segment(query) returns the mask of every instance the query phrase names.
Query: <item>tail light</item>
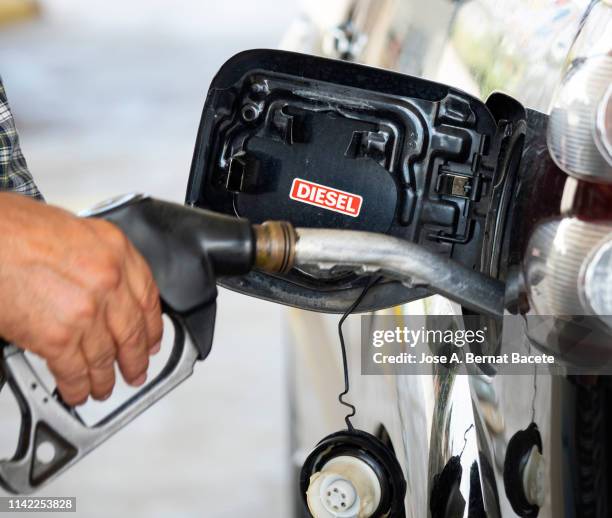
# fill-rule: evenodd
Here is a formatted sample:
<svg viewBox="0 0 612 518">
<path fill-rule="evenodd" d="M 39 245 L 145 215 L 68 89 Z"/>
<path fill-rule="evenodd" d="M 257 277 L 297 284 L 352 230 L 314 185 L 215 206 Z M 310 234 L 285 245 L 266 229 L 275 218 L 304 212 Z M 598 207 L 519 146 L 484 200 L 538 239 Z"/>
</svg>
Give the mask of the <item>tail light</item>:
<svg viewBox="0 0 612 518">
<path fill-rule="evenodd" d="M 548 130 L 548 148 L 555 162 L 564 172 L 574 177 L 589 181 L 612 183 L 612 107 L 611 103 L 612 89 L 612 4 L 608 2 L 601 2 L 594 5 L 573 45 L 564 74 L 553 101 Z"/>
<path fill-rule="evenodd" d="M 536 219 L 539 223 L 532 232 L 524 253 L 523 276 L 529 302 L 527 332 L 532 340 L 566 360 L 568 365 L 593 367 L 611 361 L 610 336 L 612 332 L 612 59 L 612 2 L 606 1 L 593 4 L 572 47 L 558 88 L 554 96 L 548 121 L 546 141 L 549 153 L 557 167 L 570 177 L 563 180 L 564 189 L 554 210 Z M 541 184 L 538 196 L 543 196 L 542 189 L 552 189 L 553 185 Z"/>
<path fill-rule="evenodd" d="M 539 226 L 531 237 L 527 250 L 525 274 L 530 291 L 530 301 L 534 311 L 540 315 L 571 317 L 582 315 L 596 315 L 612 330 L 612 239 L 612 223 L 597 223 L 584 221 L 573 217 L 548 221 Z"/>
</svg>

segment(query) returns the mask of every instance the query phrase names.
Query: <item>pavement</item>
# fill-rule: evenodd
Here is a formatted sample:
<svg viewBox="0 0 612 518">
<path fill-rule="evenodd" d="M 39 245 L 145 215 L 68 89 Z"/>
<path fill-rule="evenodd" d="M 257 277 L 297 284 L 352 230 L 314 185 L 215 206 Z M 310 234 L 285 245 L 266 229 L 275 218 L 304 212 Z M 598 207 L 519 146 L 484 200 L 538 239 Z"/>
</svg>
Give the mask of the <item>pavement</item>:
<svg viewBox="0 0 612 518">
<path fill-rule="evenodd" d="M 48 202 L 77 211 L 119 193 L 139 191 L 179 202 L 183 200 L 201 110 L 210 80 L 221 64 L 234 53 L 250 47 L 276 47 L 298 8 L 289 0 L 272 0 L 219 2 L 207 0 L 133 0 L 129 2 L 42 0 L 40 19 L 4 27 L 0 35 L 0 71 L 11 103 L 28 163 Z M 88 517 L 280 517 L 289 516 L 289 478 L 283 308 L 221 290 L 215 340 L 211 357 L 198 366 L 193 377 L 62 477 L 39 493 L 43 496 L 77 496 L 77 516 Z M 0 458 L 12 455 L 19 422 L 16 405 L 6 388 L 0 395 Z M 111 406 L 130 393 L 121 385 L 111 400 Z M 89 405 L 84 414 L 101 415 L 106 407 Z M 169 348 L 169 335 L 163 345 L 162 356 Z"/>
</svg>

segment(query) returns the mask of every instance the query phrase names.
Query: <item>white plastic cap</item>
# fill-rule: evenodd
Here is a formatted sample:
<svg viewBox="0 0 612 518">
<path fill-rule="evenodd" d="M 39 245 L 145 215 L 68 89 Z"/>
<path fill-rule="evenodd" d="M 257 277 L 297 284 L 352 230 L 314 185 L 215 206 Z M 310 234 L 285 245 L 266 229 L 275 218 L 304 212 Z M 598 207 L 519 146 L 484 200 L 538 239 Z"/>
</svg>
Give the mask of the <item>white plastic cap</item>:
<svg viewBox="0 0 612 518">
<path fill-rule="evenodd" d="M 339 456 L 328 461 L 320 471 L 311 476 L 310 483 L 307 493 L 307 501 L 309 509 L 314 518 L 370 518 L 380 505 L 381 493 L 380 483 L 375 473 L 367 463 L 357 458 L 349 456 Z"/>
<path fill-rule="evenodd" d="M 325 508 L 331 513 L 346 512 L 353 508 L 358 500 L 357 491 L 350 481 L 338 475 L 327 475 L 322 483 L 320 487 L 320 497 L 323 502 Z"/>
</svg>

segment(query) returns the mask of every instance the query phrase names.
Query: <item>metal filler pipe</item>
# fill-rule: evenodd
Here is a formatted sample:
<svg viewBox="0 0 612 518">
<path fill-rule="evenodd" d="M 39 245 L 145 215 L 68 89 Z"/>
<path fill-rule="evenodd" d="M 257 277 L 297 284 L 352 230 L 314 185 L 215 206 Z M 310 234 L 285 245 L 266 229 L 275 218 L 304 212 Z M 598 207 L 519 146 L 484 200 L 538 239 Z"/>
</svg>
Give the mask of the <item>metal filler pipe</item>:
<svg viewBox="0 0 612 518">
<path fill-rule="evenodd" d="M 504 308 L 504 283 L 478 272 L 473 271 L 454 261 L 440 256 L 417 244 L 390 236 L 369 232 L 329 229 L 294 228 L 286 222 L 267 222 L 254 227 L 256 239 L 256 267 L 265 271 L 286 272 L 295 266 L 317 266 L 325 268 L 336 266 L 350 266 L 373 273 L 377 272 L 411 285 L 424 286 L 479 313 L 497 317 L 502 316 Z"/>
</svg>

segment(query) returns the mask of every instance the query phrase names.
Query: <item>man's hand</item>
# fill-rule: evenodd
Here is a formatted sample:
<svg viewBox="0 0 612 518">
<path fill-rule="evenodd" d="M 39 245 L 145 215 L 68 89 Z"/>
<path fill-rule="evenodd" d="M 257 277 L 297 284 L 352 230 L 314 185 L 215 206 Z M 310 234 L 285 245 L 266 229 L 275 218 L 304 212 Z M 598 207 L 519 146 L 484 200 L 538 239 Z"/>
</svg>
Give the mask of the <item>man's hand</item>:
<svg viewBox="0 0 612 518">
<path fill-rule="evenodd" d="M 0 337 L 43 357 L 54 376 L 63 399 L 70 405 L 81 404 L 89 396 L 101 400 L 110 396 L 115 382 L 114 365 L 116 360 L 125 380 L 133 386 L 140 386 L 145 382 L 149 355 L 158 352 L 162 334 L 159 294 L 150 270 L 146 262 L 117 227 L 103 220 L 79 218 L 61 209 L 43 204 L 16 194 L 0 193 Z"/>
</svg>

